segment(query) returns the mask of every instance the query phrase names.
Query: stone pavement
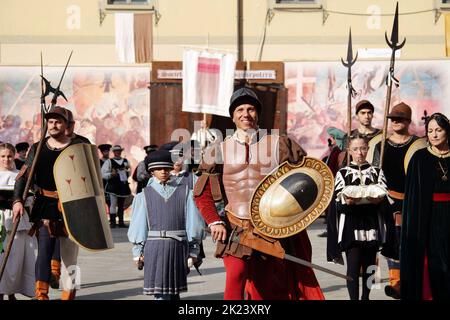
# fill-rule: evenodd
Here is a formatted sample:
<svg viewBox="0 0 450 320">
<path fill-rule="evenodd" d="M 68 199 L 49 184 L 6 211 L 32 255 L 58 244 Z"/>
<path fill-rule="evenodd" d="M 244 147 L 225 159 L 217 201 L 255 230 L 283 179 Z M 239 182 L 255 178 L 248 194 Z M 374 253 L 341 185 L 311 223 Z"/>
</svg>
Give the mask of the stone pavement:
<svg viewBox="0 0 450 320">
<path fill-rule="evenodd" d="M 117 229 L 112 229 L 115 245 L 114 249 L 102 252 L 95 253 L 80 249 L 78 262 L 81 272 L 81 289 L 77 293 L 77 300 L 153 300 L 152 296 L 142 296 L 143 271 L 139 271 L 132 260 L 131 251 L 131 245 L 127 239 L 126 233 L 128 229 Z M 203 275 L 199 276 L 193 268 L 188 277 L 188 292 L 181 294 L 181 299 L 204 300 L 222 300 L 225 281 L 225 275 L 222 261 L 212 257 L 214 248 L 211 238 L 207 237 L 204 243 L 206 258 L 200 269 Z M 318 219 L 307 229 L 313 247 L 313 258 L 312 262 L 345 274 L 345 266 L 326 263 L 326 238 L 318 237 L 325 227 L 322 219 Z M 326 299 L 337 300 L 348 300 L 348 294 L 344 280 L 317 270 L 316 275 L 323 290 Z M 380 267 L 381 281 L 378 289 L 373 289 L 370 296 L 371 300 L 392 300 L 384 295 L 388 272 L 385 257 L 380 257 Z M 49 299 L 59 299 L 61 291 L 51 290 Z M 19 300 L 27 297 L 18 296 Z"/>
</svg>

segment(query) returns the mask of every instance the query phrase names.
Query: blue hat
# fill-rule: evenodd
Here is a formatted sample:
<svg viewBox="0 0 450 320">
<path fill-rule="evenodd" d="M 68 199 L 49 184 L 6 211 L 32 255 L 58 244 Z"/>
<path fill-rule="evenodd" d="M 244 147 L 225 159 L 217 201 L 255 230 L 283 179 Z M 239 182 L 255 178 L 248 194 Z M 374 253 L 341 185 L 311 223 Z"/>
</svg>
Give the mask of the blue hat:
<svg viewBox="0 0 450 320">
<path fill-rule="evenodd" d="M 345 143 L 344 139 L 345 135 L 345 132 L 341 130 L 334 127 L 329 127 L 326 132 L 336 140 L 336 143 L 341 150 L 345 149 L 344 148 Z"/>
</svg>

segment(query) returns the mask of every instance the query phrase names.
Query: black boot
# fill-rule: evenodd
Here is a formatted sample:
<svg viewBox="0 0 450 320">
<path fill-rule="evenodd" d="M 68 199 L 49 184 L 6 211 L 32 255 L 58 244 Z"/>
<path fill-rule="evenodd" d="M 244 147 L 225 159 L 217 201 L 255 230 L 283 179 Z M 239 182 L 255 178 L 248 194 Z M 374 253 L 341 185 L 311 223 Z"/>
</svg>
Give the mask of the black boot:
<svg viewBox="0 0 450 320">
<path fill-rule="evenodd" d="M 110 214 L 110 226 L 111 228 L 115 228 L 116 226 L 116 214 Z"/>
</svg>

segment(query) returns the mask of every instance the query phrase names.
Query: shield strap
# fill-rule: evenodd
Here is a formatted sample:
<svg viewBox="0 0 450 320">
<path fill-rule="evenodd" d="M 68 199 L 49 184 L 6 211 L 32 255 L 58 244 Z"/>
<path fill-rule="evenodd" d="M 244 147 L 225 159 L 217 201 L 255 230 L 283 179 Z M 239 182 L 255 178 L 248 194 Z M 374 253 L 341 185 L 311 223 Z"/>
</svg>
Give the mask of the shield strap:
<svg viewBox="0 0 450 320">
<path fill-rule="evenodd" d="M 236 242 L 242 245 L 253 249 L 260 252 L 282 259 L 284 258 L 285 252 L 279 241 L 275 239 L 257 233 L 251 224 L 249 220 L 240 219 L 227 212 L 227 217 L 230 223 L 240 227 L 245 231 L 238 236 L 235 236 L 233 232 L 231 233 L 229 241 L 232 242 Z"/>
</svg>

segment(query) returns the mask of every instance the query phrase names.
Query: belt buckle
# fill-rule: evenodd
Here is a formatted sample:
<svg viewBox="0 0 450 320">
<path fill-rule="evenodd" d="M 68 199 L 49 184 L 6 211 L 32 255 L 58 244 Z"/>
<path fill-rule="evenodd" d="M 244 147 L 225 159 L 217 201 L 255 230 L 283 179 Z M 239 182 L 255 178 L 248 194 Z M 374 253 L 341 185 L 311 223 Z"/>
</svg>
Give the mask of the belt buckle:
<svg viewBox="0 0 450 320">
<path fill-rule="evenodd" d="M 166 230 L 160 230 L 160 237 L 165 238 L 166 238 Z"/>
</svg>

